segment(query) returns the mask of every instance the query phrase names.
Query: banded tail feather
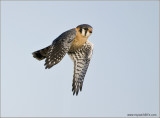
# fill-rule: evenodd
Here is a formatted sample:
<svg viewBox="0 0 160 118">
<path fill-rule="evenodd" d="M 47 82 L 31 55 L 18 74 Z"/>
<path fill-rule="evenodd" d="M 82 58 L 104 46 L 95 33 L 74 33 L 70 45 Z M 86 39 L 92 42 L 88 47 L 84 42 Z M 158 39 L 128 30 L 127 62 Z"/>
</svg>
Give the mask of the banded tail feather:
<svg viewBox="0 0 160 118">
<path fill-rule="evenodd" d="M 33 57 L 40 61 L 44 59 L 45 59 L 49 49 L 50 49 L 51 46 L 47 46 L 49 47 L 46 47 L 37 51 L 36 51 L 32 53 Z"/>
</svg>

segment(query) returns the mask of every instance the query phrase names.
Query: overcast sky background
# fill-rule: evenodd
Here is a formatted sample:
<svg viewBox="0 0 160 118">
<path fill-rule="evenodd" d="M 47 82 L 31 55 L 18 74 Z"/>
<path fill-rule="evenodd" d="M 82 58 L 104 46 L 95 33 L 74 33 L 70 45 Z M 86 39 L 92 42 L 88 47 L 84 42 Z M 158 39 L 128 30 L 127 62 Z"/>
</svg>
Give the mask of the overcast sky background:
<svg viewBox="0 0 160 118">
<path fill-rule="evenodd" d="M 1 115 L 7 117 L 32 117 L 43 117 L 72 116 L 97 116 L 114 117 L 119 116 L 123 117 L 130 113 L 143 113 L 158 114 L 159 96 L 159 78 L 158 74 L 159 56 L 159 41 L 158 37 L 159 29 L 158 30 L 159 23 L 158 10 L 159 1 L 135 1 L 130 2 L 124 1 L 102 1 L 84 2 L 76 1 L 77 2 L 69 1 L 66 2 L 62 1 L 43 1 L 31 2 L 7 1 L 9 2 L 2 1 L 1 4 L 1 25 L 2 30 L 1 51 L 1 97 L 2 107 Z M 45 47 L 51 44 L 53 40 L 63 32 L 84 23 L 89 24 L 93 27 L 93 33 L 89 39 L 94 45 L 94 53 L 83 84 L 83 89 L 78 96 L 73 96 L 72 93 L 73 63 L 67 54 L 62 61 L 58 65 L 46 70 L 44 66 L 44 61 L 38 61 L 32 57 L 32 52 Z"/>
</svg>

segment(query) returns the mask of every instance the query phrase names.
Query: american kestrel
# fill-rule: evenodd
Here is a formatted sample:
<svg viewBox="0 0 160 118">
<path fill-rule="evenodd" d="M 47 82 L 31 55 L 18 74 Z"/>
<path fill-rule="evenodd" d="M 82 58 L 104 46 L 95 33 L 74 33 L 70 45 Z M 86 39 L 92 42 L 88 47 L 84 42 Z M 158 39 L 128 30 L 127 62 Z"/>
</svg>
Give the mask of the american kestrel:
<svg viewBox="0 0 160 118">
<path fill-rule="evenodd" d="M 53 66 L 60 62 L 66 54 L 67 52 L 69 56 L 70 56 L 74 63 L 74 71 L 72 87 L 73 95 L 76 93 L 77 96 L 80 89 L 80 92 L 82 89 L 84 78 L 88 68 L 91 58 L 93 50 L 93 45 L 92 43 L 88 41 L 88 37 L 91 35 L 92 31 L 93 28 L 89 25 L 87 24 L 83 24 L 78 26 L 77 27 L 69 30 L 63 33 L 53 41 L 51 45 L 40 50 L 36 51 L 32 53 L 34 58 L 41 60 L 45 59 L 45 64 L 44 64 L 46 69 L 50 69 Z"/>
</svg>

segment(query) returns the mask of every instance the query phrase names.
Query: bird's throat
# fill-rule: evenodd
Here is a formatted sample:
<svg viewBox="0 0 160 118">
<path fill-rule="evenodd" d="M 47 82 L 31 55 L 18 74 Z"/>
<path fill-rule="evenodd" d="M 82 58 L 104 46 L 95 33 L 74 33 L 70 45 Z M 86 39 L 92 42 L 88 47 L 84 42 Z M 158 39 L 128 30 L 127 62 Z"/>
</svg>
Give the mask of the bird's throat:
<svg viewBox="0 0 160 118">
<path fill-rule="evenodd" d="M 77 34 L 71 45 L 69 52 L 71 52 L 75 51 L 80 48 L 84 45 L 88 38 L 83 36 L 78 32 L 77 33 Z"/>
</svg>

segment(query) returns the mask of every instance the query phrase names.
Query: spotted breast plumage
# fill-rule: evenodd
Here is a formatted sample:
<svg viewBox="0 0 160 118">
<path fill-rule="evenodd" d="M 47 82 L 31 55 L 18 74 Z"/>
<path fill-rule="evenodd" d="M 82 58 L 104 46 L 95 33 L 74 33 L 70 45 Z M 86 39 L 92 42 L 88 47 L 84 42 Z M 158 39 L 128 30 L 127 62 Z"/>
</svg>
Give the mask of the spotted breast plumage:
<svg viewBox="0 0 160 118">
<path fill-rule="evenodd" d="M 93 49 L 93 45 L 92 43 L 88 41 L 88 38 L 91 34 L 93 29 L 90 25 L 86 24 L 81 24 L 83 25 L 80 25 L 75 28 L 69 30 L 63 33 L 52 42 L 52 44 L 47 47 L 40 50 L 36 51 L 32 53 L 34 58 L 41 60 L 45 59 L 45 64 L 44 64 L 46 69 L 50 69 L 53 66 L 59 63 L 63 58 L 66 54 L 67 52 L 69 56 L 70 56 L 74 63 L 74 70 L 72 87 L 73 95 L 76 93 L 77 96 L 78 94 L 78 92 L 82 90 L 83 82 L 92 56 Z"/>
</svg>

